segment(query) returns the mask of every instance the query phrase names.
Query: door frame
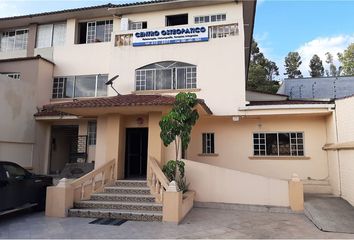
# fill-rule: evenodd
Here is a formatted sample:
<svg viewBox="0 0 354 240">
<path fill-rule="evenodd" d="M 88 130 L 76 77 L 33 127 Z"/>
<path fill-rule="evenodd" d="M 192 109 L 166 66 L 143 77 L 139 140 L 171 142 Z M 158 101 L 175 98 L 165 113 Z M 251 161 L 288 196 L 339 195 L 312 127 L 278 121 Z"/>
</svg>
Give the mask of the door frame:
<svg viewBox="0 0 354 240">
<path fill-rule="evenodd" d="M 149 128 L 147 127 L 133 127 L 129 128 L 125 128 L 125 145 L 124 164 L 124 177 L 125 179 L 134 178 L 146 178 L 147 176 L 147 168 L 148 148 L 148 136 Z M 144 161 L 142 158 L 142 154 L 140 154 L 140 171 L 141 175 L 137 176 L 131 175 L 130 170 L 130 163 L 128 159 L 129 150 L 129 146 L 128 139 L 129 131 L 135 131 L 133 130 L 137 131 L 138 130 L 145 131 L 146 137 L 145 136 L 146 142 L 146 150 L 141 149 L 144 145 L 142 142 L 140 144 L 140 152 L 145 151 L 146 151 L 146 169 L 144 170 L 142 169 L 144 165 L 142 161 Z M 141 140 L 141 141 L 145 141 L 142 137 Z"/>
</svg>

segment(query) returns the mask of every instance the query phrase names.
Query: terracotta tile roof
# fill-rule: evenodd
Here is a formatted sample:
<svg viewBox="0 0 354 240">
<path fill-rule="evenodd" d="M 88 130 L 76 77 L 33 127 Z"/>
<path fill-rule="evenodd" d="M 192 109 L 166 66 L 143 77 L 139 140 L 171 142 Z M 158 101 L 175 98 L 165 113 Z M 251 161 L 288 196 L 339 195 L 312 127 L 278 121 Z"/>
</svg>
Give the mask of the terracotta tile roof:
<svg viewBox="0 0 354 240">
<path fill-rule="evenodd" d="M 322 101 L 304 100 L 283 100 L 281 101 L 254 101 L 246 105 L 249 106 L 268 105 L 277 105 L 302 104 L 331 104 L 335 102 L 331 101 Z"/>
<path fill-rule="evenodd" d="M 76 116 L 68 113 L 57 111 L 53 109 L 49 108 L 44 108 L 42 109 L 38 112 L 35 114 L 33 115 L 36 117 L 42 117 L 59 116 Z"/>
<path fill-rule="evenodd" d="M 50 104 L 43 106 L 43 109 L 38 113 L 34 116 L 52 116 L 56 112 L 59 116 L 65 109 L 80 108 L 94 108 L 117 107 L 123 107 L 130 106 L 128 107 L 139 106 L 164 106 L 173 105 L 175 101 L 175 98 L 171 96 L 153 95 L 141 95 L 130 94 L 126 95 L 122 95 L 110 97 L 94 98 L 93 99 L 77 100 L 66 102 Z M 208 114 L 213 114 L 209 108 L 202 99 L 198 99 L 198 102 L 204 109 Z M 60 111 L 57 110 L 60 109 Z"/>
</svg>

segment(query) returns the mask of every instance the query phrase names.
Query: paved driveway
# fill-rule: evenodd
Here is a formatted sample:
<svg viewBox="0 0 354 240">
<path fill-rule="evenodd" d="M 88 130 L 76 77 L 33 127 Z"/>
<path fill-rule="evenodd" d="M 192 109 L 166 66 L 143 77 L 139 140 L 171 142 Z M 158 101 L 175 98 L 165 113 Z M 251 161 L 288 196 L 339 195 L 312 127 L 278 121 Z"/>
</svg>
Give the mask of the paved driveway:
<svg viewBox="0 0 354 240">
<path fill-rule="evenodd" d="M 235 210 L 227 210 L 200 208 L 194 208 L 182 224 L 178 225 L 155 222 L 136 222 L 130 221 L 125 223 L 120 226 L 110 226 L 87 224 L 94 219 L 72 218 L 49 218 L 44 216 L 44 213 L 30 213 L 18 214 L 1 218 L 0 221 L 0 238 L 317 238 L 321 239 L 328 238 L 354 238 L 354 235 L 346 234 L 340 234 L 321 232 L 302 214 L 255 212 Z"/>
</svg>

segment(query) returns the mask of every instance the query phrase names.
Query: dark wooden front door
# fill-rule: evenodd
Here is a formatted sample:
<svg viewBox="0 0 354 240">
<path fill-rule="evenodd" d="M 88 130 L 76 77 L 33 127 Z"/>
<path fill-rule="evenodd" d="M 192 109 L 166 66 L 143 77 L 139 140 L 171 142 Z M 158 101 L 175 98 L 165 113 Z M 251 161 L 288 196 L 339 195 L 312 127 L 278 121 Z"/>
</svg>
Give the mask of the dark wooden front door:
<svg viewBox="0 0 354 240">
<path fill-rule="evenodd" d="M 147 165 L 147 157 L 148 135 L 148 128 L 126 128 L 126 140 L 125 163 L 125 178 L 141 178 L 146 177 Z"/>
</svg>

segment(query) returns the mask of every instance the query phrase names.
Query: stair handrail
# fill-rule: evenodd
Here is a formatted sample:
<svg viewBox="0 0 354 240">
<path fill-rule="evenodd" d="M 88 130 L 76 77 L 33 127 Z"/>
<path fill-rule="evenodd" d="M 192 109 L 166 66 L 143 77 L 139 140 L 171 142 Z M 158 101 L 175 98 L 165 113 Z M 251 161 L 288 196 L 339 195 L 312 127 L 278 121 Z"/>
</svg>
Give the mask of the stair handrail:
<svg viewBox="0 0 354 240">
<path fill-rule="evenodd" d="M 104 187 L 109 185 L 113 183 L 117 178 L 117 163 L 116 159 L 112 159 L 104 164 L 98 168 L 73 181 L 71 185 L 74 191 L 74 202 L 78 201 L 83 200 L 89 199 L 93 193 L 97 192 L 102 191 Z"/>
<path fill-rule="evenodd" d="M 163 193 L 165 192 L 169 185 L 169 181 L 161 169 L 157 162 L 156 158 L 150 156 L 149 159 L 149 167 L 151 174 L 151 179 L 148 179 L 148 181 L 151 192 L 155 197 L 158 203 L 163 201 Z"/>
</svg>

